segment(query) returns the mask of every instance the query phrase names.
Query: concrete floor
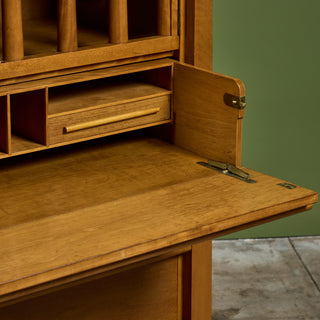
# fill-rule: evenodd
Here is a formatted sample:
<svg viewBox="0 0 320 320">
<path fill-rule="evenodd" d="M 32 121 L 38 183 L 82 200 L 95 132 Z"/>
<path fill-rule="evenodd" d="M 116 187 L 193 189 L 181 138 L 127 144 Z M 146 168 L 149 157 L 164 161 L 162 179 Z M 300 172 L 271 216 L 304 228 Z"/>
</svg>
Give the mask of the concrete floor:
<svg viewBox="0 0 320 320">
<path fill-rule="evenodd" d="M 320 237 L 308 237 L 304 238 L 287 238 L 248 240 L 221 240 L 213 241 L 213 320 L 229 320 L 233 319 L 254 320 L 320 320 Z"/>
</svg>

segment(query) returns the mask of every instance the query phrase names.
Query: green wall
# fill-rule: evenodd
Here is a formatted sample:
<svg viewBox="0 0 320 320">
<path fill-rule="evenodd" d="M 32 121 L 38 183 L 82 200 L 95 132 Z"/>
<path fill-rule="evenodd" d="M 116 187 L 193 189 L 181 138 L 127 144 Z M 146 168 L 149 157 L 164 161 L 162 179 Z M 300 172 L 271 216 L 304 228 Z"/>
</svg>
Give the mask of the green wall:
<svg viewBox="0 0 320 320">
<path fill-rule="evenodd" d="M 245 83 L 247 103 L 243 136 L 242 165 L 320 192 L 320 35 L 320 0 L 214 0 L 214 71 L 230 75 L 239 78 Z M 229 238 L 250 237 L 258 237 L 320 235 L 320 205 L 316 204 L 311 211 L 230 235 Z"/>
</svg>

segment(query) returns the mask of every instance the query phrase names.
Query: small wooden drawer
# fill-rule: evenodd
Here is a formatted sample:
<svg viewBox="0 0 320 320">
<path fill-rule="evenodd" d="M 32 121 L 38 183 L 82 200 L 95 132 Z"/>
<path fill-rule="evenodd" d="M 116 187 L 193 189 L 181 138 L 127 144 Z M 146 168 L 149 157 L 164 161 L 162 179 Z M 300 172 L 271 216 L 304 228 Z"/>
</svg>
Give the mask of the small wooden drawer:
<svg viewBox="0 0 320 320">
<path fill-rule="evenodd" d="M 69 114 L 59 115 L 49 117 L 48 127 L 49 137 L 49 145 L 64 143 L 70 141 L 85 140 L 94 136 L 103 136 L 149 126 L 158 124 L 171 120 L 171 115 L 170 104 L 171 94 L 157 97 L 145 99 L 138 101 L 109 106 L 78 110 Z"/>
</svg>

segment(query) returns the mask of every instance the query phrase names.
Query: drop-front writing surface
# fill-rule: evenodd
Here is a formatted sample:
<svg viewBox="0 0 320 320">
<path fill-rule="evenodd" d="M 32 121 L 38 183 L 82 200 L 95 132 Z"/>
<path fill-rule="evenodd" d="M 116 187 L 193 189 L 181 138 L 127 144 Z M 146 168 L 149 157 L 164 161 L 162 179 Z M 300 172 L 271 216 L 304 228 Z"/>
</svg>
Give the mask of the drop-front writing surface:
<svg viewBox="0 0 320 320">
<path fill-rule="evenodd" d="M 31 0 L 1 0 L 2 38 L 0 73 L 0 244 L 0 317 L 4 319 L 20 319 L 30 315 L 35 319 L 100 319 L 111 318 L 162 319 L 164 310 L 168 319 L 210 320 L 211 316 L 211 238 L 310 209 L 318 199 L 315 192 L 296 186 L 292 190 L 279 185 L 282 181 L 241 167 L 241 136 L 245 97 L 244 86 L 240 80 L 198 68 L 210 69 L 212 64 L 212 0 L 206 0 L 96 0 L 92 1 L 78 0 L 41 1 Z M 209 161 L 248 172 L 256 183 L 250 184 L 198 164 Z M 124 300 L 130 302 L 124 308 Z"/>
</svg>

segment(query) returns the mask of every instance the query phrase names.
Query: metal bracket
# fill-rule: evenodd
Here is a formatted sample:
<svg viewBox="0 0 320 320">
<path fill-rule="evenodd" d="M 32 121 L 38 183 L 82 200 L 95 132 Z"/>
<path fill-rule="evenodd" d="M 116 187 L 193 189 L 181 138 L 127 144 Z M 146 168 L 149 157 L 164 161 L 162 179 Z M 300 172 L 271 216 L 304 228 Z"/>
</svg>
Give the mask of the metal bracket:
<svg viewBox="0 0 320 320">
<path fill-rule="evenodd" d="M 296 186 L 292 184 L 285 182 L 283 183 L 279 183 L 278 185 L 291 190 L 296 188 Z"/>
<path fill-rule="evenodd" d="M 213 160 L 208 160 L 208 162 L 197 162 L 198 164 L 221 173 L 238 179 L 248 183 L 256 183 L 256 181 L 251 179 L 249 173 L 246 172 L 228 163 L 221 162 Z"/>
<path fill-rule="evenodd" d="M 224 96 L 224 100 L 225 104 L 231 107 L 239 109 L 244 109 L 246 105 L 245 98 L 245 96 L 241 97 L 236 96 L 226 93 Z"/>
</svg>

